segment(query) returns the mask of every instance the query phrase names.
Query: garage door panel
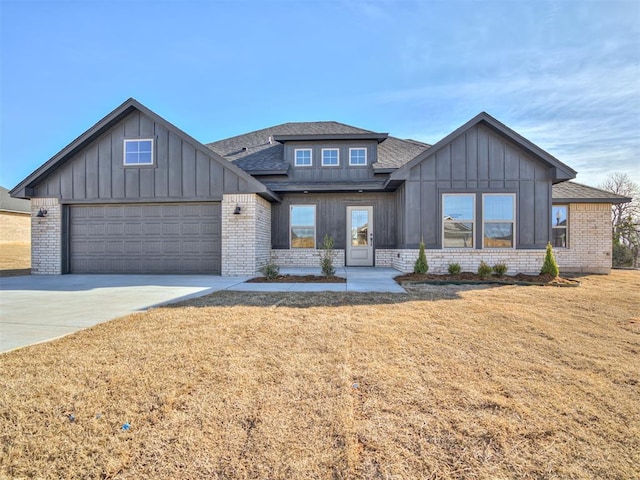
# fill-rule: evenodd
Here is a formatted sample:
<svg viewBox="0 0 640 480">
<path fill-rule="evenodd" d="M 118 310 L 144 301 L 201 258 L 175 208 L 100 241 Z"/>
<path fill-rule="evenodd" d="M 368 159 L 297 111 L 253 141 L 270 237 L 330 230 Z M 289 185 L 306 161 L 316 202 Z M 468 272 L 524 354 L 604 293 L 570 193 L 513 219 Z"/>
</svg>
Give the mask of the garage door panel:
<svg viewBox="0 0 640 480">
<path fill-rule="evenodd" d="M 70 219 L 69 238 L 71 272 L 79 273 L 220 273 L 220 203 L 215 203 L 198 204 L 146 205 L 147 204 L 71 206 L 69 212 Z"/>
</svg>

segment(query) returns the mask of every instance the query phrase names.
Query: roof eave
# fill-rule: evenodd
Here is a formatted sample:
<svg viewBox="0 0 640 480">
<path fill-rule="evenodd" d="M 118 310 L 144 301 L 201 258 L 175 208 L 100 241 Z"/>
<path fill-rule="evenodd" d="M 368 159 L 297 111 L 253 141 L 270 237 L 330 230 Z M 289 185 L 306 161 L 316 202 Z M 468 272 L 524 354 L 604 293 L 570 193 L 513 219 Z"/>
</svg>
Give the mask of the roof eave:
<svg viewBox="0 0 640 480">
<path fill-rule="evenodd" d="M 627 197 L 617 198 L 587 198 L 581 197 L 557 197 L 553 196 L 552 199 L 554 203 L 583 203 L 604 204 L 602 203 L 611 204 L 618 204 L 627 203 L 632 201 L 632 199 Z"/>
</svg>

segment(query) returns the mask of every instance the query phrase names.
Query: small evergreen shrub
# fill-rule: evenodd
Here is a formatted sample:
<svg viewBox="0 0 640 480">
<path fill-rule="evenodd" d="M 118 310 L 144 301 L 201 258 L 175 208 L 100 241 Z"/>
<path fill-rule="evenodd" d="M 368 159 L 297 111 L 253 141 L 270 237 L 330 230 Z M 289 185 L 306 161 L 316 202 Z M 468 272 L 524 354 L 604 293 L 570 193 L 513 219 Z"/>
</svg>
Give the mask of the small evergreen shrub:
<svg viewBox="0 0 640 480">
<path fill-rule="evenodd" d="M 493 272 L 499 277 L 503 277 L 506 273 L 508 270 L 506 263 L 502 262 L 498 263 L 493 266 Z"/>
<path fill-rule="evenodd" d="M 269 261 L 258 270 L 269 280 L 273 280 L 279 276 L 279 267 L 271 257 Z"/>
<path fill-rule="evenodd" d="M 458 275 L 461 271 L 461 267 L 459 263 L 449 263 L 448 268 L 448 270 L 449 274 L 454 275 Z"/>
<path fill-rule="evenodd" d="M 612 250 L 612 263 L 613 267 L 633 267 L 634 257 L 633 250 L 626 245 L 619 243 L 614 243 Z"/>
<path fill-rule="evenodd" d="M 481 261 L 477 271 L 478 276 L 482 279 L 486 279 L 490 277 L 492 273 L 493 270 L 491 266 L 489 266 L 486 262 L 482 261 Z"/>
<path fill-rule="evenodd" d="M 330 276 L 334 275 L 336 270 L 333 265 L 333 261 L 335 256 L 334 247 L 334 238 L 326 234 L 325 233 L 321 249 L 320 258 L 320 262 L 322 274 L 326 276 Z"/>
<path fill-rule="evenodd" d="M 559 274 L 559 269 L 554 256 L 551 243 L 549 242 L 546 248 L 546 252 L 542 268 L 541 269 L 540 274 L 548 274 L 556 278 Z"/>
<path fill-rule="evenodd" d="M 417 259 L 414 265 L 414 273 L 419 274 L 426 274 L 429 268 L 425 252 L 425 245 L 422 238 L 419 247 L 419 254 Z"/>
</svg>

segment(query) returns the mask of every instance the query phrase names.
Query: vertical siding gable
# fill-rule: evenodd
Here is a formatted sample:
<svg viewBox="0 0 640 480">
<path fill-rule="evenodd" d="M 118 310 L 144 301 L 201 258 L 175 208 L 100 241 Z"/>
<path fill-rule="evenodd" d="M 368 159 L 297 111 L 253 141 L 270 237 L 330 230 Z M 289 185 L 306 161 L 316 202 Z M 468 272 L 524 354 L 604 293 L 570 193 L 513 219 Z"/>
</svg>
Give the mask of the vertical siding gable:
<svg viewBox="0 0 640 480">
<path fill-rule="evenodd" d="M 418 221 L 408 221 L 404 226 L 402 247 L 414 248 L 423 237 L 428 248 L 441 248 L 441 195 L 446 192 L 475 193 L 480 200 L 483 192 L 507 192 L 516 194 L 517 222 L 516 242 L 518 248 L 543 247 L 549 238 L 551 177 L 549 167 L 513 142 L 485 125 L 478 124 L 463 132 L 410 168 L 405 185 L 405 201 L 402 207 L 404 217 Z M 481 203 L 477 203 L 478 220 L 481 220 Z M 482 224 L 477 223 L 477 234 L 481 235 Z"/>
<path fill-rule="evenodd" d="M 141 111 L 134 110 L 67 159 L 34 187 L 37 196 L 60 196 L 64 201 L 97 202 L 120 201 L 173 201 L 182 199 L 193 200 L 200 199 L 221 200 L 223 192 L 235 193 L 250 190 L 250 183 L 218 160 L 202 151 L 193 143 Z M 154 138 L 154 166 L 127 167 L 123 165 L 124 138 Z"/>
</svg>

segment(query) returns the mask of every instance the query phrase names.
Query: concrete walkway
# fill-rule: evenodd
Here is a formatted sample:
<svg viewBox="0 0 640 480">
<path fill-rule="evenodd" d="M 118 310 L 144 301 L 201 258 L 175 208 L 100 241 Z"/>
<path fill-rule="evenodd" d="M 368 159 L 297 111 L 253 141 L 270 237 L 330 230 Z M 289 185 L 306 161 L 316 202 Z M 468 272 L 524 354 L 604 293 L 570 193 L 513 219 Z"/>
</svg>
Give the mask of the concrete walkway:
<svg viewBox="0 0 640 480">
<path fill-rule="evenodd" d="M 365 268 L 345 267 L 337 269 L 337 275 L 347 278 L 347 283 L 338 284 L 306 283 L 244 283 L 249 277 L 194 276 L 188 275 L 75 275 L 49 276 L 23 276 L 0 278 L 0 352 L 56 338 L 134 312 L 223 290 L 250 292 L 310 292 L 317 291 L 406 293 L 393 279 L 399 272 L 389 268 Z M 281 269 L 281 273 L 299 275 L 320 274 L 320 268 L 305 269 Z"/>
</svg>

